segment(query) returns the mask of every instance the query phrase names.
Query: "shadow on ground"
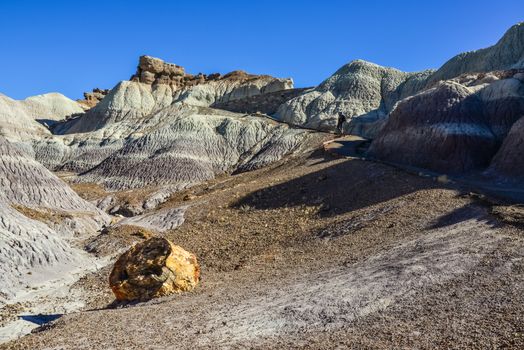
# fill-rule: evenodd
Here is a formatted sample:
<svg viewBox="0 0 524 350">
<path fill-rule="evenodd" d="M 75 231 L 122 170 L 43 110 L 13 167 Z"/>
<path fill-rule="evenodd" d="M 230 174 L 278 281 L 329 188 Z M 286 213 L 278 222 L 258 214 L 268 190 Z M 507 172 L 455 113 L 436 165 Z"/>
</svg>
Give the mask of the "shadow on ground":
<svg viewBox="0 0 524 350">
<path fill-rule="evenodd" d="M 45 324 L 53 321 L 61 317 L 64 314 L 38 314 L 36 315 L 20 315 L 19 318 L 25 321 L 33 323 L 39 326 L 41 326 Z"/>
<path fill-rule="evenodd" d="M 475 203 L 472 203 L 456 209 L 447 214 L 442 216 L 432 223 L 427 229 L 436 229 L 451 226 L 471 219 L 475 219 L 486 223 L 490 225 L 494 228 L 500 226 L 500 223 L 492 217 L 489 213 L 487 208 Z"/>
<path fill-rule="evenodd" d="M 320 205 L 319 215 L 326 217 L 331 217 L 393 199 L 423 189 L 436 188 L 444 186 L 429 179 L 407 174 L 399 171 L 389 166 L 372 162 L 357 160 L 345 160 L 313 173 L 255 191 L 238 200 L 233 206 L 238 207 L 247 206 L 259 209 L 271 209 L 307 205 Z M 316 164 L 323 162 L 321 158 Z"/>
</svg>

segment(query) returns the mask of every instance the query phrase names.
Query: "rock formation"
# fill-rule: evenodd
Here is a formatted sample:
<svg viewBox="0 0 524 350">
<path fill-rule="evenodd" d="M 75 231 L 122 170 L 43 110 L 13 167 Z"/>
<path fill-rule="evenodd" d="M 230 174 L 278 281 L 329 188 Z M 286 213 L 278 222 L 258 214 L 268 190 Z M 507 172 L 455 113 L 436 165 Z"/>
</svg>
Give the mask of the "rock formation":
<svg viewBox="0 0 524 350">
<path fill-rule="evenodd" d="M 140 82 L 147 84 L 162 83 L 160 84 L 177 85 L 181 86 L 184 84 L 193 85 L 200 81 L 201 75 L 195 77 L 186 73 L 184 68 L 175 64 L 167 63 L 160 59 L 149 56 L 141 56 L 139 59 L 139 63 L 136 74 L 132 76 L 130 80 Z"/>
<path fill-rule="evenodd" d="M 418 91 L 424 86 L 425 80 L 431 73 L 431 71 L 416 73 L 405 73 L 392 68 L 386 68 L 364 61 L 358 60 L 349 63 L 341 68 L 330 77 L 313 90 L 290 100 L 281 105 L 276 113 L 276 117 L 281 120 L 292 124 L 320 130 L 333 131 L 337 126 L 337 121 L 340 113 L 344 115 L 347 121 L 344 125 L 344 131 L 348 133 L 355 133 L 370 137 L 374 136 L 385 118 L 396 102 L 402 98 L 412 95 Z"/>
<path fill-rule="evenodd" d="M 435 87 L 400 102 L 390 116 L 386 124 L 379 135 L 372 143 L 369 154 L 374 157 L 393 162 L 406 164 L 438 171 L 456 173 L 486 166 L 496 150 L 496 143 L 495 138 L 483 116 L 481 100 L 473 94 L 471 90 L 464 86 L 453 82 L 442 82 Z"/>
<path fill-rule="evenodd" d="M 24 100 L 14 100 L 4 95 L 0 94 L 0 134 L 14 141 L 25 141 L 51 134 L 46 128 L 58 121 L 83 112 L 83 109 L 74 101 L 58 93 L 49 93 L 41 95 L 30 97 Z"/>
<path fill-rule="evenodd" d="M 96 167 L 80 176 L 82 181 L 102 183 L 107 189 L 121 189 L 176 184 L 181 188 L 203 181 L 214 178 L 215 174 L 234 171 L 238 169 L 254 169 L 279 159 L 285 155 L 301 149 L 308 144 L 311 135 L 304 131 L 291 129 L 284 125 L 275 124 L 262 117 L 245 117 L 225 112 L 214 112 L 196 107 L 173 105 L 160 111 L 149 118 L 149 123 L 143 126 L 149 128 L 150 132 L 127 141 L 123 148 L 104 159 L 100 159 L 101 163 Z"/>
<path fill-rule="evenodd" d="M 136 73 L 110 90 L 95 89 L 84 94 L 85 99 L 75 102 L 60 94 L 45 94 L 17 101 L 0 94 L 0 304 L 11 302 L 20 292 L 61 277 L 73 278 L 73 271 L 84 271 L 102 258 L 107 262 L 126 249 L 114 265 L 109 282 L 117 301 L 138 301 L 191 290 L 199 283 L 200 271 L 196 256 L 163 238 L 155 237 L 183 225 L 186 208 L 194 205 L 202 214 L 209 208 L 237 216 L 250 209 L 233 210 L 226 202 L 240 194 L 236 192 L 239 182 L 218 181 L 196 189 L 191 194 L 172 196 L 175 192 L 222 175 L 257 169 L 285 158 L 317 149 L 329 136 L 306 128 L 327 131 L 337 130 L 373 138 L 368 155 L 380 160 L 452 174 L 483 174 L 497 180 L 504 179 L 517 187 L 524 184 L 524 61 L 524 24 L 511 28 L 497 44 L 489 48 L 456 56 L 438 70 L 408 73 L 362 61 L 351 61 L 315 88 L 294 89 L 292 80 L 235 71 L 228 74 L 187 74 L 183 67 L 148 56 L 141 56 Z M 320 216 L 339 220 L 338 214 L 353 209 L 355 217 L 365 215 L 370 200 L 350 208 L 333 207 L 327 201 L 329 194 L 314 195 L 302 188 L 294 194 L 314 221 Z M 262 183 L 253 176 L 245 190 L 264 192 L 264 196 L 250 196 L 253 202 L 265 201 L 275 188 L 273 180 Z M 85 201 L 51 171 L 66 171 L 70 183 L 94 188 L 90 202 Z M 325 180 L 336 186 L 345 186 L 330 175 L 334 168 L 317 168 L 322 174 L 304 171 L 301 179 L 313 178 L 316 185 Z M 297 173 L 285 178 L 281 167 L 267 172 L 275 181 L 288 187 Z M 378 202 L 398 197 L 415 189 L 410 184 L 383 196 Z M 366 166 L 366 171 L 353 167 L 368 183 L 379 168 Z M 229 262 L 242 278 L 248 275 L 243 259 Z M 440 175 L 436 181 L 445 185 L 452 180 L 452 176 Z M 355 150 L 369 140 L 354 138 Z M 221 196 L 219 201 L 207 202 L 207 194 Z M 437 226 L 449 220 L 439 211 Z M 474 209 L 474 221 L 488 215 Z M 303 167 L 316 166 L 317 159 L 310 158 Z M 221 227 L 226 237 L 230 222 Z M 468 210 L 471 202 L 461 200 Z M 275 121 L 269 114 L 287 123 Z M 243 239 L 251 236 L 241 231 Z M 191 226 L 184 235 L 194 232 Z"/>
<path fill-rule="evenodd" d="M 109 89 L 103 89 L 95 88 L 90 92 L 86 92 L 82 95 L 84 95 L 84 99 L 82 100 L 77 100 L 77 101 L 81 106 L 83 109 L 88 110 L 92 108 L 98 104 L 109 92 Z"/>
<path fill-rule="evenodd" d="M 434 87 L 399 102 L 379 135 L 372 143 L 368 154 L 373 157 L 388 161 L 410 165 L 447 173 L 458 173 L 475 169 L 480 170 L 486 167 L 516 120 L 524 116 L 524 85 L 520 79 L 522 72 L 517 70 L 474 74 L 467 74 L 448 81 L 440 82 Z"/>
<path fill-rule="evenodd" d="M 466 73 L 476 73 L 524 68 L 524 22 L 512 26 L 496 44 L 490 47 L 474 51 L 462 53 L 454 57 L 447 62 L 428 79 L 428 85 L 441 80 L 445 80 L 453 78 Z"/>
<path fill-rule="evenodd" d="M 195 256 L 164 238 L 151 238 L 133 246 L 117 260 L 109 277 L 109 284 L 117 300 L 124 301 L 147 300 L 153 298 L 193 290 L 198 283 L 200 275 L 200 269 Z"/>
<path fill-rule="evenodd" d="M 4 198 L 14 204 L 37 209 L 48 209 L 66 212 L 81 212 L 83 218 L 79 221 L 85 221 L 87 226 L 92 227 L 77 227 L 76 229 L 86 232 L 94 231 L 101 225 L 97 224 L 99 211 L 96 207 L 80 198 L 70 187 L 40 164 L 23 153 L 6 140 L 0 137 L 0 188 L 3 194 Z M 93 224 L 87 224 L 92 220 Z"/>
<path fill-rule="evenodd" d="M 351 62 L 341 68 L 333 75 L 313 90 L 282 104 L 276 113 L 276 117 L 286 122 L 315 129 L 331 131 L 335 130 L 340 112 L 348 120 L 343 126 L 343 132 L 370 138 L 374 138 L 383 126 L 395 103 L 420 91 L 434 86 L 438 81 L 451 79 L 469 73 L 487 73 L 492 71 L 524 68 L 524 23 L 519 23 L 508 30 L 495 46 L 484 49 L 460 54 L 450 60 L 437 71 L 430 70 L 418 73 L 406 73 L 359 60 Z"/>
<path fill-rule="evenodd" d="M 489 168 L 486 173 L 488 175 L 495 176 L 510 182 L 524 183 L 524 175 L 522 169 L 524 169 L 524 113 L 523 117 L 516 122 L 512 127 L 509 133 L 501 147 L 493 159 Z"/>
<path fill-rule="evenodd" d="M 10 202 L 0 193 L 0 272 L 2 279 L 0 286 L 0 303 L 8 300 L 27 286 L 33 285 L 30 280 L 35 279 L 37 283 L 41 283 L 58 275 L 65 273 L 86 263 L 87 259 L 81 251 L 72 247 L 61 235 L 43 222 L 29 218 L 14 208 Z"/>
<path fill-rule="evenodd" d="M 157 205 L 175 191 L 214 177 L 218 174 L 255 169 L 280 159 L 292 153 L 306 151 L 319 144 L 321 138 L 307 131 L 294 129 L 263 117 L 252 117 L 203 107 L 219 101 L 226 103 L 293 87 L 290 80 L 235 72 L 221 76 L 215 74 L 198 80 L 193 79 L 180 68 L 157 59 L 142 56 L 135 81 L 122 81 L 99 102 L 84 114 L 79 114 L 80 106 L 74 101 L 64 100 L 64 106 L 75 106 L 73 118 L 61 111 L 55 119 L 68 119 L 47 127 L 36 121 L 24 103 L 0 95 L 0 129 L 19 148 L 49 169 L 79 173 L 78 182 L 96 182 L 111 190 L 138 188 L 146 186 L 158 187 L 154 200 L 145 198 L 142 206 L 150 207 L 154 201 Z M 154 81 L 138 81 L 145 71 L 156 75 Z"/>
<path fill-rule="evenodd" d="M 60 94 L 52 93 L 27 98 L 24 100 L 14 100 L 4 95 L 0 94 L 0 135 L 9 140 L 29 156 L 34 156 L 35 151 L 33 144 L 53 139 L 50 129 L 59 121 L 83 112 L 82 108 L 75 102 Z M 54 158 L 53 154 L 50 158 Z"/>
<path fill-rule="evenodd" d="M 497 71 L 488 73 L 471 74 L 465 76 L 471 82 L 466 83 L 478 90 L 479 97 L 483 102 L 483 111 L 488 119 L 488 122 L 499 143 L 503 141 L 515 122 L 524 115 L 524 69 L 521 70 Z"/>
<path fill-rule="evenodd" d="M 100 103 L 83 115 L 55 126 L 52 131 L 57 134 L 32 142 L 32 149 L 36 159 L 50 169 L 71 171 L 83 173 L 77 181 L 97 182 L 112 190 L 134 188 L 146 186 L 169 186 L 180 189 L 213 178 L 216 174 L 252 169 L 269 164 L 293 152 L 308 149 L 316 137 L 307 131 L 293 129 L 263 117 L 253 117 L 197 106 L 191 103 L 196 96 L 186 90 L 188 99 L 183 102 L 173 101 L 172 90 L 169 85 L 157 83 L 151 85 L 132 81 L 122 81 Z M 237 92 L 249 87 L 254 82 L 266 81 L 266 77 L 249 78 L 245 84 L 238 80 L 228 85 L 232 75 L 210 82 L 235 87 Z M 204 99 L 197 101 L 196 105 L 212 102 Z M 268 78 L 271 83 L 279 80 Z"/>
<path fill-rule="evenodd" d="M 177 102 L 181 102 L 196 106 L 210 106 L 215 103 L 225 103 L 239 99 L 293 88 L 293 83 L 291 79 L 280 79 L 265 75 L 253 75 L 240 71 L 235 71 L 224 75 L 216 74 L 206 75 L 200 74 L 195 76 L 185 73 L 184 68 L 149 56 L 141 56 L 136 74 L 132 76 L 130 81 L 122 81 L 107 93 L 103 101 L 97 104 L 82 117 L 65 124 L 55 131 L 61 134 L 68 134 L 93 131 L 101 128 L 111 123 L 126 119 L 128 122 L 139 119 Z"/>
<path fill-rule="evenodd" d="M 41 122 L 48 122 L 59 121 L 83 112 L 83 110 L 79 104 L 59 93 L 49 93 L 41 95 L 33 96 L 19 102 L 27 109 L 29 115 L 34 119 Z"/>
<path fill-rule="evenodd" d="M 0 94 L 0 135 L 5 137 L 13 141 L 27 141 L 36 137 L 50 134 L 46 128 L 35 120 L 26 107 L 22 102 L 10 98 L 4 95 Z"/>
<path fill-rule="evenodd" d="M 293 81 L 290 79 L 282 79 L 264 75 L 252 75 L 242 71 L 234 71 L 218 78 L 193 85 L 188 86 L 176 92 L 174 100 L 200 106 L 210 106 L 215 103 L 223 103 L 244 98 L 293 88 Z"/>
<path fill-rule="evenodd" d="M 167 85 L 171 91 L 173 101 L 184 101 L 193 105 L 208 106 L 214 103 L 223 103 L 237 99 L 293 88 L 293 83 L 291 79 L 280 79 L 265 75 L 252 75 L 242 71 L 236 71 L 223 75 L 216 73 L 208 75 L 200 73 L 196 75 L 187 74 L 183 67 L 163 61 L 157 58 L 141 55 L 136 74 L 131 77 L 131 81 L 143 83 L 149 85 Z"/>
<path fill-rule="evenodd" d="M 291 99 L 301 95 L 311 88 L 299 88 L 297 89 L 289 89 L 273 92 L 266 93 L 225 102 L 214 103 L 211 107 L 233 112 L 254 114 L 255 113 L 260 113 L 268 115 L 274 115 L 277 111 L 280 105 Z"/>
<path fill-rule="evenodd" d="M 87 257 L 79 250 L 71 246 L 71 240 L 94 233 L 104 224 L 109 221 L 108 217 L 91 204 L 80 198 L 72 189 L 41 165 L 23 153 L 4 138 L 0 137 L 0 236 L 0 261 L 1 271 L 5 272 L 0 289 L 6 296 L 11 296 L 25 286 L 19 282 L 26 280 L 25 272 L 31 272 L 31 277 L 41 282 L 53 277 L 53 275 L 46 276 L 45 267 L 52 267 L 59 271 L 66 271 L 86 263 Z"/>
</svg>

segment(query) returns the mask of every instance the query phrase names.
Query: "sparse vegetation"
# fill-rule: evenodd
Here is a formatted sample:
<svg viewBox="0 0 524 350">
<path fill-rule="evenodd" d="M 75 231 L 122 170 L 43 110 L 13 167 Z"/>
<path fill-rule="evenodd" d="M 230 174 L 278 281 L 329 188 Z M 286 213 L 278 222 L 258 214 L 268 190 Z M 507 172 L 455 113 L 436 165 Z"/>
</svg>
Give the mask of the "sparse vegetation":
<svg viewBox="0 0 524 350">
<path fill-rule="evenodd" d="M 39 221 L 48 224 L 60 224 L 66 219 L 72 219 L 73 217 L 70 213 L 56 210 L 46 209 L 35 209 L 20 205 L 14 204 L 13 203 L 12 207 L 27 217 L 31 219 Z"/>
</svg>

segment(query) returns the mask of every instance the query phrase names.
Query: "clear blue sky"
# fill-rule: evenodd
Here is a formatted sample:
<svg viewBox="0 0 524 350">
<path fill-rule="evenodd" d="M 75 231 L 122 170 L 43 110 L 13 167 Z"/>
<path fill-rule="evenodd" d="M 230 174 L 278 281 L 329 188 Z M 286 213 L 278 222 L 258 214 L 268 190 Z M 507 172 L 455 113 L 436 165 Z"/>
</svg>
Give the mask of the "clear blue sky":
<svg viewBox="0 0 524 350">
<path fill-rule="evenodd" d="M 75 99 L 94 87 L 111 88 L 120 80 L 128 79 L 135 69 L 139 55 L 148 54 L 184 66 L 189 73 L 229 72 L 236 69 L 294 78 L 296 87 L 317 85 L 345 63 L 358 58 L 408 71 L 437 67 L 457 53 L 493 45 L 511 25 L 524 20 L 524 0 L 331 1 L 251 1 L 144 1 L 46 1 L 0 0 L 1 69 L 0 92 L 17 99 L 37 94 L 57 91 Z"/>
</svg>

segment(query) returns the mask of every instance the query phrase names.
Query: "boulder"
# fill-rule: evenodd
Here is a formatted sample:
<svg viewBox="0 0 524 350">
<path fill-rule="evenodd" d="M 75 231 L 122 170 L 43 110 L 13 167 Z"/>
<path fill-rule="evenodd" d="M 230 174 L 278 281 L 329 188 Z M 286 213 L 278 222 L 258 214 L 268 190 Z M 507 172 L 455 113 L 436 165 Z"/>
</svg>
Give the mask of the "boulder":
<svg viewBox="0 0 524 350">
<path fill-rule="evenodd" d="M 143 301 L 153 298 L 193 290 L 198 283 L 200 274 L 199 266 L 195 256 L 164 238 L 155 237 L 135 245 L 117 259 L 109 278 L 110 286 L 118 301 Z"/>
</svg>

